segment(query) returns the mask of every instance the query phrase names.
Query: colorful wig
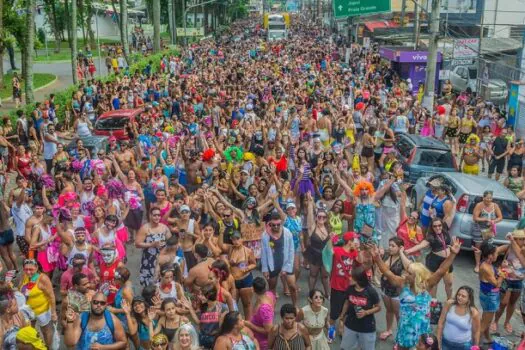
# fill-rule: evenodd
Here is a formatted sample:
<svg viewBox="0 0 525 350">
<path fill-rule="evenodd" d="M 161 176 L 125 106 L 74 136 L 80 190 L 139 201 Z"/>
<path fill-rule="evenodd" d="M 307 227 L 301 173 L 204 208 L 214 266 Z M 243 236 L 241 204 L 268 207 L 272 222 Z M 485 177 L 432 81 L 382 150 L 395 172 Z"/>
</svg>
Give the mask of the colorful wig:
<svg viewBox="0 0 525 350">
<path fill-rule="evenodd" d="M 362 180 L 364 181 L 360 181 L 355 185 L 354 190 L 354 195 L 357 197 L 359 197 L 362 189 L 368 189 L 370 197 L 371 196 L 373 196 L 375 192 L 373 185 L 370 182 L 366 181 Z"/>
<path fill-rule="evenodd" d="M 466 141 L 467 144 L 470 144 L 473 139 L 476 141 L 476 144 L 479 144 L 480 140 L 480 139 L 476 134 L 472 133 L 468 136 L 468 137 Z"/>
</svg>

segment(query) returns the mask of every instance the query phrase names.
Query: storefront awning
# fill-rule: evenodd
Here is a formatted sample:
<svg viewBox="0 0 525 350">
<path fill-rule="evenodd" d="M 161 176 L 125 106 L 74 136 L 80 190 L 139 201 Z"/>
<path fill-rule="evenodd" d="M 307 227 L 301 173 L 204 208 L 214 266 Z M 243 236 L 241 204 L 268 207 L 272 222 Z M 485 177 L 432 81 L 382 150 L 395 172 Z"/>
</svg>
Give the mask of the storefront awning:
<svg viewBox="0 0 525 350">
<path fill-rule="evenodd" d="M 371 32 L 374 32 L 375 29 L 386 28 L 395 28 L 400 27 L 395 22 L 391 21 L 375 21 L 371 22 L 365 22 L 364 24 L 367 29 Z"/>
</svg>

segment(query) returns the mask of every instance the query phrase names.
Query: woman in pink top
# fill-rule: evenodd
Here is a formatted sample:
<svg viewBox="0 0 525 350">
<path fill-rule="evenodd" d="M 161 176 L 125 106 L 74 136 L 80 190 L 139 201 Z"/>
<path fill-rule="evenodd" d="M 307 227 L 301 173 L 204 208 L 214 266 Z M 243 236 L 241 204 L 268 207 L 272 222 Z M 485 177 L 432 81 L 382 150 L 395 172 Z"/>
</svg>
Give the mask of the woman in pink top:
<svg viewBox="0 0 525 350">
<path fill-rule="evenodd" d="M 273 325 L 274 312 L 276 299 L 275 295 L 271 291 L 267 291 L 267 284 L 265 279 L 261 277 L 256 277 L 253 282 L 253 288 L 257 298 L 252 315 L 249 321 L 245 321 L 245 325 L 252 330 L 260 346 L 260 350 L 268 350 L 268 337 Z"/>
</svg>

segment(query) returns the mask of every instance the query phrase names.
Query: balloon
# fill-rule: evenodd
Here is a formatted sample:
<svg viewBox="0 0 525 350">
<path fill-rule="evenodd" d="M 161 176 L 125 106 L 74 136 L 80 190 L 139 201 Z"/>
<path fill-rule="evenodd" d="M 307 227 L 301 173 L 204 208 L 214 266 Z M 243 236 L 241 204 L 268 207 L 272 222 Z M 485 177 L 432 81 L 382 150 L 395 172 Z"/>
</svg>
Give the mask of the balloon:
<svg viewBox="0 0 525 350">
<path fill-rule="evenodd" d="M 363 102 L 358 102 L 360 103 L 357 103 L 355 108 L 356 110 L 360 110 L 364 109 L 365 106 Z"/>
<path fill-rule="evenodd" d="M 446 110 L 444 106 L 440 105 L 437 108 L 437 113 L 440 115 L 442 115 L 446 113 Z"/>
</svg>

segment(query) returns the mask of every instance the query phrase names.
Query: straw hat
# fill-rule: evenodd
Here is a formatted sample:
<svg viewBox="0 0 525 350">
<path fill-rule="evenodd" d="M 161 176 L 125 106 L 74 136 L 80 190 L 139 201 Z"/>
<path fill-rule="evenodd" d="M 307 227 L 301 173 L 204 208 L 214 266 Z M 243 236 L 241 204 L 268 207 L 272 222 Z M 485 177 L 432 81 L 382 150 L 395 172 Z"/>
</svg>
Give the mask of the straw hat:
<svg viewBox="0 0 525 350">
<path fill-rule="evenodd" d="M 525 230 L 514 230 L 512 233 L 513 238 L 525 238 Z"/>
</svg>

